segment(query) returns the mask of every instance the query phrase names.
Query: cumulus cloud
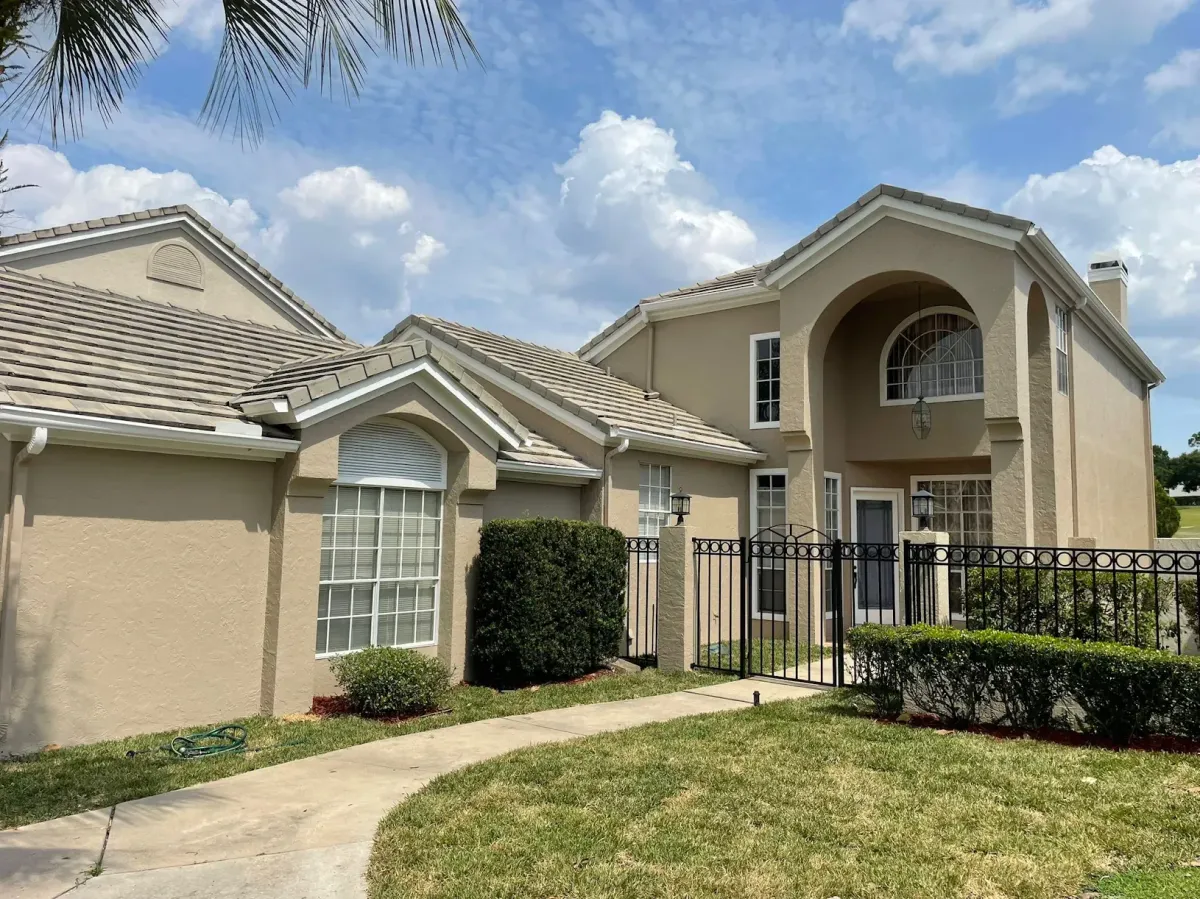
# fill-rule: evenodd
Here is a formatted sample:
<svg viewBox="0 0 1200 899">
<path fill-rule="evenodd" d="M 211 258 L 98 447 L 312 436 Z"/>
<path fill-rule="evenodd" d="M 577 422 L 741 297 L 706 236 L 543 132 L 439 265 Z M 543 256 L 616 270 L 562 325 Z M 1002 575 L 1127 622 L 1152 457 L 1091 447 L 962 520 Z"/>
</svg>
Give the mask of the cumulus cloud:
<svg viewBox="0 0 1200 899">
<path fill-rule="evenodd" d="M 409 195 L 403 186 L 383 183 L 361 166 L 346 166 L 327 170 L 314 171 L 300 178 L 297 183 L 281 192 L 279 197 L 300 216 L 310 220 L 325 218 L 335 214 L 362 221 L 371 222 L 401 217 L 408 213 L 411 207 Z"/>
<path fill-rule="evenodd" d="M 1088 87 L 1088 79 L 1070 72 L 1063 66 L 1053 63 L 1044 63 L 1029 59 L 1021 59 L 1017 61 L 1015 74 L 1007 89 L 998 99 L 998 108 L 1002 115 L 1015 115 L 1040 105 L 1053 97 L 1083 92 Z"/>
<path fill-rule="evenodd" d="M 38 144 L 20 144 L 6 148 L 4 161 L 10 172 L 9 184 L 30 184 L 35 186 L 9 194 L 8 201 L 18 217 L 15 226 L 31 228 L 53 226 L 161 206 L 188 204 L 236 241 L 247 241 L 256 235 L 260 217 L 245 198 L 228 199 L 216 191 L 201 186 L 190 174 L 180 171 L 154 172 L 144 168 L 132 169 L 110 164 L 99 165 L 84 171 L 76 170 L 65 155 Z"/>
<path fill-rule="evenodd" d="M 1146 90 L 1152 94 L 1159 94 L 1180 89 L 1192 87 L 1200 83 L 1200 49 L 1187 49 L 1179 52 L 1174 58 L 1146 76 L 1144 82 Z"/>
<path fill-rule="evenodd" d="M 409 276 L 417 276 L 429 274 L 431 264 L 436 260 L 446 255 L 447 251 L 445 244 L 428 234 L 420 233 L 416 239 L 413 249 L 402 256 L 405 270 Z"/>
</svg>

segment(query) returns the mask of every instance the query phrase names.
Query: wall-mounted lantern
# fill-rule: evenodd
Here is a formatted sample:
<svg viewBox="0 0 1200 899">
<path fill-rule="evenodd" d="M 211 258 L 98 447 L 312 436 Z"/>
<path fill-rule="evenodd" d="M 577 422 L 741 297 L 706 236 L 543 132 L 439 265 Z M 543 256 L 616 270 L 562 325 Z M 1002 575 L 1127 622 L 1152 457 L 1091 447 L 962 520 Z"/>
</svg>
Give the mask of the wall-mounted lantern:
<svg viewBox="0 0 1200 899">
<path fill-rule="evenodd" d="M 691 496 L 681 491 L 670 496 L 671 504 L 671 513 L 677 516 L 676 526 L 683 525 L 685 517 L 690 514 Z"/>
<path fill-rule="evenodd" d="M 924 440 L 929 436 L 932 426 L 932 415 L 930 407 L 924 398 L 919 397 L 913 407 L 911 417 L 912 430 L 918 440 Z"/>
<path fill-rule="evenodd" d="M 914 492 L 911 497 L 912 517 L 917 520 L 919 530 L 925 531 L 929 529 L 934 510 L 934 495 L 929 491 L 922 489 Z"/>
</svg>

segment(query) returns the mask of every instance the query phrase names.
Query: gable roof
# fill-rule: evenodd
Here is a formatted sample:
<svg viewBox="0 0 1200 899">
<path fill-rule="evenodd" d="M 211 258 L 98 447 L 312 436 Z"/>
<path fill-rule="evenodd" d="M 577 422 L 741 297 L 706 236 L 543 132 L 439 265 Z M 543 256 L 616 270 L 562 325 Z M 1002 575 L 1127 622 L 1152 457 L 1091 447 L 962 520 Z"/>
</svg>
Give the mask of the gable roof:
<svg viewBox="0 0 1200 899">
<path fill-rule="evenodd" d="M 630 439 L 668 451 L 697 453 L 752 461 L 765 455 L 754 447 L 718 429 L 689 412 L 659 398 L 649 398 L 641 388 L 612 375 L 575 354 L 511 338 L 429 316 L 410 315 L 384 338 L 385 343 L 418 331 L 449 348 L 463 366 L 513 392 L 526 392 L 535 400 L 556 409 L 577 422 L 589 427 L 600 440 Z"/>
<path fill-rule="evenodd" d="M 0 266 L 6 257 L 34 250 L 49 249 L 64 243 L 103 239 L 119 234 L 164 228 L 172 224 L 182 225 L 237 267 L 243 268 L 259 286 L 292 312 L 294 317 L 320 335 L 345 340 L 346 335 L 231 239 L 188 205 L 176 205 L 155 208 L 14 234 L 0 237 Z"/>
</svg>

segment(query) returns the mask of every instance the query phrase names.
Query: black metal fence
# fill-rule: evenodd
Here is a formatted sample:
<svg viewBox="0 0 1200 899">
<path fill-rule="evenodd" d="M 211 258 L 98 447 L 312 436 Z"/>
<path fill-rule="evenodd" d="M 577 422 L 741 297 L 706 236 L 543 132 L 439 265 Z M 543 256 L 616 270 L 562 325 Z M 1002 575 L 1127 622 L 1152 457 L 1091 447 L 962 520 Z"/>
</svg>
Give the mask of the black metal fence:
<svg viewBox="0 0 1200 899">
<path fill-rule="evenodd" d="M 1184 654 L 1200 654 L 1200 600 L 1196 582 L 1200 571 L 1200 552 L 1179 550 L 1125 550 L 1017 547 L 944 546 L 907 543 L 904 553 L 906 623 L 946 621 L 970 629 L 992 629 L 1117 643 Z"/>
<path fill-rule="evenodd" d="M 626 537 L 626 544 L 628 560 L 626 595 L 626 636 L 623 657 L 641 664 L 655 664 L 657 660 L 658 561 L 659 541 L 657 537 Z"/>
</svg>

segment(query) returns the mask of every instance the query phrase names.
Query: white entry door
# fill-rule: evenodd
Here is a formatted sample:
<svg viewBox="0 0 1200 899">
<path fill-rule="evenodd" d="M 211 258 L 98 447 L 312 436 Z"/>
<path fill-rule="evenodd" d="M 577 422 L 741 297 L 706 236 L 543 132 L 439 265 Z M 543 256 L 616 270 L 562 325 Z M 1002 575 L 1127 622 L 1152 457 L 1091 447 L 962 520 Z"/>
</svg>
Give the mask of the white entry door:
<svg viewBox="0 0 1200 899">
<path fill-rule="evenodd" d="M 855 552 L 859 557 L 853 566 L 854 624 L 871 623 L 901 624 L 897 606 L 899 578 L 898 565 L 893 554 L 884 552 L 884 559 L 863 558 L 870 554 L 859 547 Z M 898 544 L 900 508 L 903 494 L 900 490 L 868 488 L 852 488 L 852 541 L 857 544 Z"/>
</svg>

